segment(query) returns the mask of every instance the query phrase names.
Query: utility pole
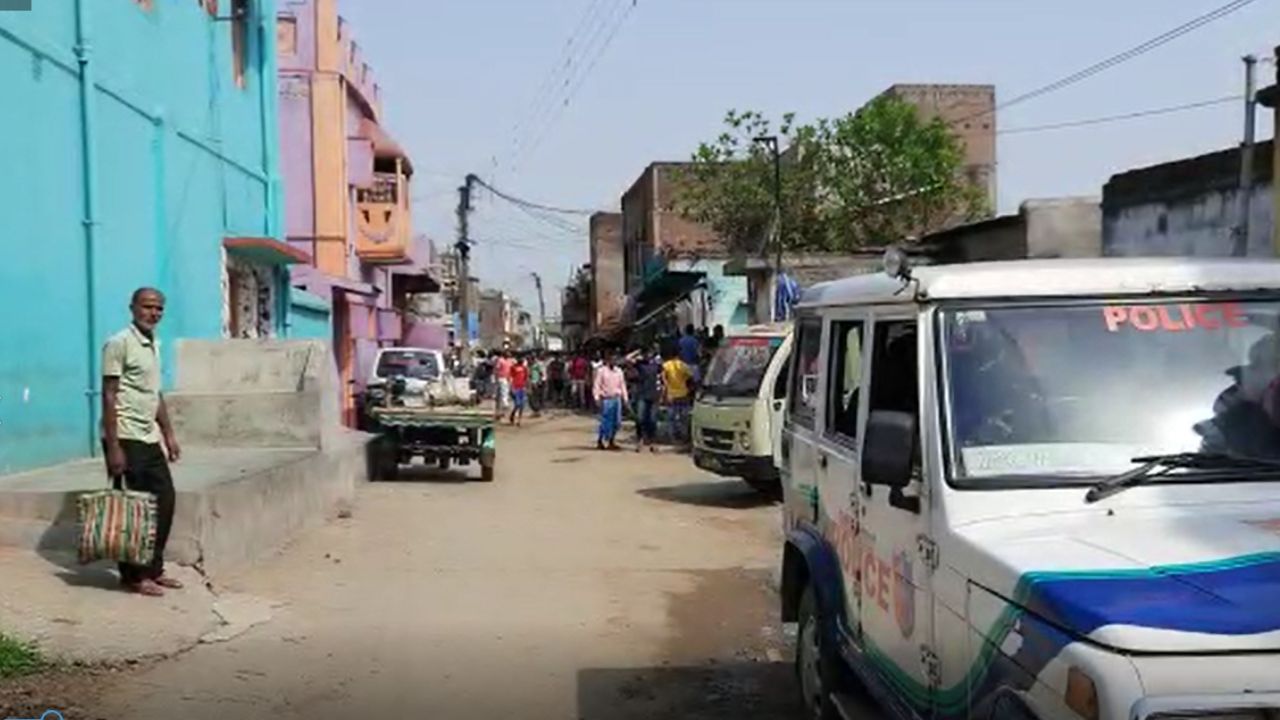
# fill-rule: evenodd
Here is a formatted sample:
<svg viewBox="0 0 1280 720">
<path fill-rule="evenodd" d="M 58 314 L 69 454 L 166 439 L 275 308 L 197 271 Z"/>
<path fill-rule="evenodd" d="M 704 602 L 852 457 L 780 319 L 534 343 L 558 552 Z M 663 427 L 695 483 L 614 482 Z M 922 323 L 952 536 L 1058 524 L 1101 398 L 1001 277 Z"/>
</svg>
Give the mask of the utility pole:
<svg viewBox="0 0 1280 720">
<path fill-rule="evenodd" d="M 465 360 L 469 360 L 471 352 L 470 303 L 470 274 L 469 261 L 470 247 L 468 219 L 471 208 L 471 191 L 477 176 L 468 173 L 464 185 L 459 187 L 459 202 L 457 210 L 458 224 L 458 237 L 455 247 L 459 258 L 458 281 L 458 301 L 460 332 L 462 343 L 462 355 Z"/>
<path fill-rule="evenodd" d="M 1233 244 L 1233 256 L 1242 257 L 1247 255 L 1250 220 L 1250 198 L 1252 191 L 1256 125 L 1256 72 L 1257 58 L 1253 55 L 1246 55 L 1243 59 L 1245 66 L 1245 112 L 1244 137 L 1241 149 L 1241 163 L 1237 202 L 1238 223 L 1235 228 L 1235 236 Z"/>
<path fill-rule="evenodd" d="M 546 322 L 545 303 L 542 280 L 540 276 L 536 271 L 531 273 L 535 283 L 538 295 L 539 307 L 539 345 L 541 349 L 545 349 L 546 345 L 545 340 Z"/>
</svg>

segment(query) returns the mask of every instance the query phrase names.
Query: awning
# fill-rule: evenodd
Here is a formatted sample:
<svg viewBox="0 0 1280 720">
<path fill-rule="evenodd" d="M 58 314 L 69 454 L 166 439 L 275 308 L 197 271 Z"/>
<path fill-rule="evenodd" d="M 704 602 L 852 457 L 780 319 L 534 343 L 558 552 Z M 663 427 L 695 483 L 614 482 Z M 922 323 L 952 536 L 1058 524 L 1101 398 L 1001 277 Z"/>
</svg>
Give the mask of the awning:
<svg viewBox="0 0 1280 720">
<path fill-rule="evenodd" d="M 360 124 L 360 136 L 366 138 L 372 143 L 375 157 L 392 158 L 401 158 L 406 175 L 411 175 L 413 171 L 412 164 L 408 155 L 399 144 L 388 132 L 377 123 L 367 118 L 362 118 Z"/>
<path fill-rule="evenodd" d="M 308 253 L 287 243 L 268 237 L 241 237 L 225 237 L 222 244 L 228 252 L 256 264 L 267 265 L 309 264 L 312 260 Z"/>
<path fill-rule="evenodd" d="M 330 297 L 340 291 L 350 294 L 368 297 L 375 297 L 380 294 L 379 289 L 370 284 L 357 281 L 344 277 L 336 276 L 325 273 L 311 266 L 304 266 L 294 270 L 293 282 L 294 286 L 301 286 L 313 293 L 322 297 Z"/>
<path fill-rule="evenodd" d="M 666 271 L 657 276 L 645 286 L 638 296 L 635 305 L 636 320 L 633 327 L 641 328 L 681 301 L 687 298 L 696 289 L 704 285 L 705 273 L 696 271 Z"/>
</svg>

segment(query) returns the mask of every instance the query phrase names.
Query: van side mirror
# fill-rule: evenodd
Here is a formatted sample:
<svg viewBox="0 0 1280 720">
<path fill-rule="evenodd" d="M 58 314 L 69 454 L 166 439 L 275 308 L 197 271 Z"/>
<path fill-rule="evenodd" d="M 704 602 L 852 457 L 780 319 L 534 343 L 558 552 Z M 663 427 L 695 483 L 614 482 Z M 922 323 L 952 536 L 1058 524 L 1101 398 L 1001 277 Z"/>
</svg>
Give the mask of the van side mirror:
<svg viewBox="0 0 1280 720">
<path fill-rule="evenodd" d="M 917 439 L 917 423 L 914 414 L 895 411 L 877 410 L 871 412 L 866 425 L 862 462 L 862 478 L 865 483 L 899 489 L 907 487 L 912 480 L 912 465 Z"/>
</svg>

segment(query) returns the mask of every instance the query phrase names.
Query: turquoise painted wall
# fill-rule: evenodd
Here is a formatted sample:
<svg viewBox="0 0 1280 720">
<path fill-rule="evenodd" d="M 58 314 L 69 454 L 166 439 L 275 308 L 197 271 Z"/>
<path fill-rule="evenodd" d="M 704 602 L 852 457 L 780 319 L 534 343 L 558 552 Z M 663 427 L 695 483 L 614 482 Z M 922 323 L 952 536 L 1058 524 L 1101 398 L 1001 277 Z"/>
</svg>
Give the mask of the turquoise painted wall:
<svg viewBox="0 0 1280 720">
<path fill-rule="evenodd" d="M 280 237 L 282 227 L 276 118 L 274 0 L 251 0 L 244 87 L 235 83 L 230 21 L 216 21 L 194 0 L 155 0 L 147 10 L 134 0 L 44 0 L 27 12 L 0 12 L 0 77 L 4 77 L 6 98 L 0 110 L 0 247 L 7 261 L 0 264 L 0 301 L 5 308 L 5 345 L 0 347 L 0 474 L 92 454 L 96 445 L 100 383 L 99 350 L 106 337 L 128 324 L 128 296 L 139 285 L 155 285 L 167 293 L 169 303 L 162 327 L 167 379 L 173 376 L 172 348 L 179 338 L 214 338 L 222 336 L 222 239 L 238 235 Z M 221 15 L 228 15 L 232 2 L 219 2 Z"/>
<path fill-rule="evenodd" d="M 302 290 L 293 289 L 290 308 L 290 337 L 309 339 L 317 339 L 332 343 L 331 319 L 332 313 L 331 304 L 325 299 Z"/>
</svg>

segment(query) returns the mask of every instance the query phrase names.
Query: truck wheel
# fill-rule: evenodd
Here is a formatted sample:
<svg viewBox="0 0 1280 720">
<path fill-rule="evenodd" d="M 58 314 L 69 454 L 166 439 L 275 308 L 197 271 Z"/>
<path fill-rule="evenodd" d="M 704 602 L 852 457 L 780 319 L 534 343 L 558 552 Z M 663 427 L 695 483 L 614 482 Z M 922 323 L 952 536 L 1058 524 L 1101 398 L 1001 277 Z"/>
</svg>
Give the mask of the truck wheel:
<svg viewBox="0 0 1280 720">
<path fill-rule="evenodd" d="M 779 478 L 773 477 L 769 478 L 749 477 L 743 477 L 744 482 L 759 494 L 774 501 L 778 501 L 782 499 L 782 486 Z"/>
<path fill-rule="evenodd" d="M 441 456 L 443 457 L 438 458 L 438 465 L 440 470 L 446 471 L 450 468 L 451 462 L 450 458 L 446 456 Z"/>
<path fill-rule="evenodd" d="M 824 622 L 817 607 L 812 587 L 806 589 L 799 605 L 796 658 L 795 665 L 807 717 L 813 720 L 843 720 L 831 695 L 837 691 L 839 674 L 838 661 L 834 656 L 835 649 L 824 647 L 828 642 L 822 630 Z"/>
</svg>

